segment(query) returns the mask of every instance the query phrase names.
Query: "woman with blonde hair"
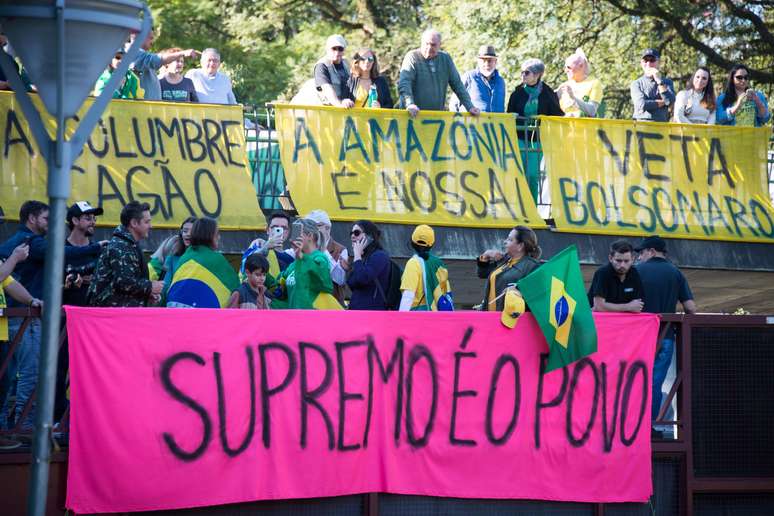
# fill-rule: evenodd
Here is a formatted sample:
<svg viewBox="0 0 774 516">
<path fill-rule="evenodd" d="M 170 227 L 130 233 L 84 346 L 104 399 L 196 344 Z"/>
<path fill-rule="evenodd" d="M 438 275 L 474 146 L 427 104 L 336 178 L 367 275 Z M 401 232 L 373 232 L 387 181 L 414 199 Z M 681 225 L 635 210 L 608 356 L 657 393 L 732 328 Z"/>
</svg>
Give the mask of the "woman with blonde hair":
<svg viewBox="0 0 774 516">
<path fill-rule="evenodd" d="M 330 265 L 327 256 L 319 249 L 324 248 L 323 236 L 318 229 L 316 221 L 307 218 L 295 220 L 292 233 L 297 236 L 291 241 L 295 254 L 295 259 L 281 274 L 279 280 L 281 293 L 280 297 L 287 300 L 287 306 L 291 309 L 329 309 L 342 310 L 341 306 L 333 295 L 333 284 L 330 273 Z"/>
<path fill-rule="evenodd" d="M 561 84 L 557 90 L 560 101 L 560 106 L 567 117 L 596 117 L 602 102 L 604 88 L 599 80 L 590 76 L 590 64 L 583 50 L 579 48 L 565 60 L 565 70 L 568 80 Z"/>
</svg>

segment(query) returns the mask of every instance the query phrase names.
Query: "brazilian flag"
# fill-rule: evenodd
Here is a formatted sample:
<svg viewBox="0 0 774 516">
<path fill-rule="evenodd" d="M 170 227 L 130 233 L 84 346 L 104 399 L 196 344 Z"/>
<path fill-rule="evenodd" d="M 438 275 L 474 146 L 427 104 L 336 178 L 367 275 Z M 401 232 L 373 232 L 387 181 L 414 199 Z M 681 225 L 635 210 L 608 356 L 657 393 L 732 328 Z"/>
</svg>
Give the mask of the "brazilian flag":
<svg viewBox="0 0 774 516">
<path fill-rule="evenodd" d="M 223 255 L 206 246 L 190 246 L 180 258 L 167 295 L 167 307 L 223 308 L 227 307 L 230 296 L 240 285 L 238 276 L 236 272 Z"/>
<path fill-rule="evenodd" d="M 546 371 L 550 371 L 560 368 L 597 351 L 597 335 L 594 321 L 582 278 L 576 247 L 574 245 L 565 249 L 517 283 L 518 288 L 538 323 L 549 345 L 549 355 Z"/>
</svg>

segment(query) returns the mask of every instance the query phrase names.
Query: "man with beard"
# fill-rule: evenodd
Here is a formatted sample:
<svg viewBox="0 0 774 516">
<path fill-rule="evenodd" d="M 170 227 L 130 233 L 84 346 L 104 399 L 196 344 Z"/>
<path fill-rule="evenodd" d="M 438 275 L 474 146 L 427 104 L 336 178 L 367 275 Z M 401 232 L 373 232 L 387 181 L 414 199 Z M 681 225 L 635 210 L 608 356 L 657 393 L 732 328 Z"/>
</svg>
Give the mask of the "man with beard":
<svg viewBox="0 0 774 516">
<path fill-rule="evenodd" d="M 98 257 L 94 255 L 66 256 L 65 263 L 65 279 L 62 300 L 62 305 L 88 306 L 86 295 L 91 281 Z M 96 223 L 96 217 L 104 213 L 101 207 L 94 208 L 86 201 L 79 201 L 70 206 L 67 212 L 67 224 L 71 232 L 65 241 L 65 249 L 72 248 L 81 248 L 91 245 L 91 238 L 94 234 Z M 58 421 L 62 416 L 67 406 L 66 393 L 69 358 L 67 342 L 62 345 L 58 358 L 56 392 L 55 398 L 54 421 Z"/>
<path fill-rule="evenodd" d="M 29 257 L 15 267 L 14 276 L 31 294 L 30 306 L 40 306 L 43 290 L 44 263 L 48 241 L 45 237 L 48 227 L 49 208 L 45 203 L 30 199 L 22 204 L 19 214 L 20 225 L 17 231 L 0 246 L 0 259 L 7 259 L 18 245 L 26 242 L 29 246 Z M 0 428 L 10 427 L 7 416 L 10 412 L 17 421 L 37 384 L 41 334 L 41 320 L 33 317 L 24 333 L 6 372 L 12 380 L 17 381 L 15 406 L 5 408 L 5 400 L 0 399 Z M 89 256 L 93 258 L 99 255 L 101 248 L 100 244 L 90 244 L 85 246 L 65 248 L 65 260 L 78 256 Z M 9 321 L 9 341 L 13 340 L 22 327 L 24 317 L 11 317 Z M 34 404 L 24 420 L 20 422 L 22 430 L 32 430 L 35 417 Z M 12 299 L 8 303 L 9 307 L 23 306 Z"/>
<path fill-rule="evenodd" d="M 643 285 L 637 270 L 633 266 L 633 247 L 627 240 L 619 240 L 611 243 L 608 264 L 602 266 L 595 272 L 589 292 L 589 301 L 595 311 L 618 312 L 632 312 L 637 313 L 642 311 L 644 304 Z"/>
<path fill-rule="evenodd" d="M 93 255 L 66 257 L 65 289 L 63 293 L 63 304 L 79 306 L 88 306 L 86 295 L 98 257 Z M 104 213 L 101 207 L 94 208 L 86 201 L 78 201 L 67 210 L 67 224 L 71 232 L 65 242 L 65 247 L 84 247 L 91 244 L 91 238 L 94 234 L 96 223 L 96 217 Z"/>
</svg>

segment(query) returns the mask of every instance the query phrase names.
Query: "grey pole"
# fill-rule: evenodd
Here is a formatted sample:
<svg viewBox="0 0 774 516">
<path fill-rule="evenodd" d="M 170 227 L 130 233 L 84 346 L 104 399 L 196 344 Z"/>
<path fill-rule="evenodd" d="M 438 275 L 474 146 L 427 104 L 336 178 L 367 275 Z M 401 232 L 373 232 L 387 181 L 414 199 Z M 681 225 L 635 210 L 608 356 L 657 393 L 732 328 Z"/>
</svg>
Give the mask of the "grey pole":
<svg viewBox="0 0 774 516">
<path fill-rule="evenodd" d="M 147 4 L 134 0 L 106 0 L 102 2 L 70 1 L 70 11 L 65 12 L 67 0 L 56 0 L 53 6 L 39 5 L 8 5 L 0 2 L 0 16 L 8 34 L 17 20 L 53 20 L 56 43 L 57 61 L 54 81 L 47 80 L 50 68 L 40 72 L 47 88 L 56 87 L 55 99 L 56 140 L 51 140 L 39 112 L 34 106 L 12 59 L 0 47 L 0 66 L 10 82 L 16 98 L 48 167 L 49 228 L 44 270 L 42 331 L 33 446 L 32 469 L 27 507 L 29 515 L 43 516 L 46 509 L 49 467 L 51 453 L 52 425 L 61 319 L 62 286 L 63 282 L 66 202 L 70 194 L 72 166 L 135 56 L 152 26 L 152 17 Z M 68 90 L 66 80 L 66 56 L 65 21 L 110 26 L 126 31 L 139 29 L 139 34 L 108 82 L 103 93 L 94 101 L 68 141 L 65 135 L 65 123 L 78 106 L 70 107 L 73 112 L 67 112 L 66 101 L 83 92 Z M 26 36 L 38 37 L 38 32 L 21 30 L 14 34 L 22 43 Z M 34 52 L 28 55 L 32 63 L 38 56 Z M 143 16 L 141 24 L 136 18 L 139 10 Z"/>
<path fill-rule="evenodd" d="M 57 139 L 51 144 L 48 160 L 49 226 L 44 271 L 44 304 L 42 314 L 42 337 L 40 354 L 37 405 L 30 490 L 28 496 L 28 514 L 32 516 L 44 516 L 46 509 L 48 479 L 50 464 L 53 413 L 59 346 L 59 331 L 61 323 L 61 309 L 64 260 L 66 202 L 71 189 L 70 172 L 72 164 L 71 145 L 65 140 L 64 87 L 59 87 L 57 93 Z M 65 41 L 64 0 L 57 0 L 56 7 L 57 53 L 57 83 L 65 85 Z"/>
</svg>

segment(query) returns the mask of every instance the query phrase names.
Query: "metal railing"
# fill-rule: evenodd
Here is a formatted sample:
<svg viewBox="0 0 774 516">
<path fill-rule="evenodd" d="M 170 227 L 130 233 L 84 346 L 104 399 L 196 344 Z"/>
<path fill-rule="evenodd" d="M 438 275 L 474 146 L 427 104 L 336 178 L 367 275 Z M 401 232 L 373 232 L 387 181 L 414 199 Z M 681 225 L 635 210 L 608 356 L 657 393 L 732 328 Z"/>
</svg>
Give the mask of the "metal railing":
<svg viewBox="0 0 774 516">
<path fill-rule="evenodd" d="M 274 107 L 270 104 L 260 110 L 254 106 L 245 111 L 245 118 L 250 121 L 247 126 L 253 124 L 260 129 L 246 128 L 246 140 L 248 148 L 248 158 L 252 173 L 252 179 L 260 207 L 266 212 L 278 209 L 295 211 L 282 166 L 279 153 L 279 143 L 274 127 Z M 538 172 L 538 184 L 536 200 L 538 211 L 544 219 L 550 218 L 551 202 L 541 144 L 539 125 L 537 119 L 526 117 L 517 117 L 517 131 L 527 134 L 526 143 L 520 148 L 524 169 Z M 767 160 L 767 182 L 770 197 L 774 203 L 774 135 L 770 138 Z"/>
<path fill-rule="evenodd" d="M 41 308 L 13 307 L 0 309 L 0 316 L 8 318 L 24 318 L 13 339 L 2 345 L 7 347 L 4 358 L 0 363 L 0 378 L 9 373 L 9 369 L 14 355 L 18 349 L 29 326 L 32 321 L 41 317 Z M 12 436 L 20 439 L 25 443 L 30 441 L 34 430 L 23 425 L 36 401 L 37 393 L 37 374 L 35 378 L 36 385 L 22 409 L 20 415 L 16 419 L 14 410 L 7 414 L 7 420 L 12 424 L 6 429 L 0 428 L 0 437 Z M 66 432 L 69 421 L 69 406 L 64 412 L 59 422 L 62 429 Z M 0 410 L 6 410 L 10 407 L 14 407 L 16 403 L 15 397 L 8 392 L 5 402 L 6 406 L 0 406 Z M 60 333 L 59 344 L 60 350 L 66 340 L 66 329 L 63 327 Z"/>
</svg>

